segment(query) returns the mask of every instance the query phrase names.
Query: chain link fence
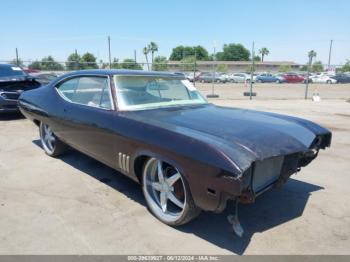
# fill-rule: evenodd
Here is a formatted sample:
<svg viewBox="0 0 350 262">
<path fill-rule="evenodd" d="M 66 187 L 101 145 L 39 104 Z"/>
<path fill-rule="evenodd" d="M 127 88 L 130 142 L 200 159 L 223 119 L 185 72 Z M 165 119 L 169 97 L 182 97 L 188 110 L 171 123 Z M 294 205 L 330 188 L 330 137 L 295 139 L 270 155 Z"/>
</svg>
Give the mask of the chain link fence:
<svg viewBox="0 0 350 262">
<path fill-rule="evenodd" d="M 43 72 L 57 74 L 62 74 L 71 71 L 91 69 L 120 69 L 164 71 L 181 73 L 199 89 L 202 93 L 210 98 L 228 99 L 311 99 L 319 97 L 322 99 L 350 99 L 350 83 L 338 84 L 334 77 L 336 74 L 341 72 L 342 65 L 331 65 L 331 66 L 315 63 L 311 66 L 304 64 L 298 64 L 291 62 L 255 62 L 253 66 L 251 61 L 197 61 L 193 63 L 184 63 L 180 61 L 169 61 L 165 63 L 148 63 L 131 61 L 129 62 L 117 62 L 107 63 L 102 61 L 98 62 L 64 61 L 65 62 L 47 61 L 19 61 L 19 65 L 29 73 L 36 73 Z M 17 61 L 10 61 L 0 60 L 0 63 L 8 63 L 15 64 Z M 349 75 L 350 72 L 343 72 Z"/>
</svg>

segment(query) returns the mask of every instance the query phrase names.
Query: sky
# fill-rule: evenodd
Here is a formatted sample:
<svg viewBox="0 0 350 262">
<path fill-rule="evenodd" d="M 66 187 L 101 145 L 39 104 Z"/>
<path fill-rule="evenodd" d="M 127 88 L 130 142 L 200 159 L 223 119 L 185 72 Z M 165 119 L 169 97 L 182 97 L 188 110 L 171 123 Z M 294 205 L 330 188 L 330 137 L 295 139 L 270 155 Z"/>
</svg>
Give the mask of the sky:
<svg viewBox="0 0 350 262">
<path fill-rule="evenodd" d="M 157 42 L 159 49 L 158 55 L 169 56 L 173 47 L 180 45 L 203 45 L 211 54 L 215 46 L 218 52 L 225 43 L 241 43 L 250 49 L 254 40 L 256 50 L 265 46 L 271 51 L 265 61 L 291 61 L 302 63 L 307 62 L 307 51 L 314 49 L 317 53 L 316 60 L 320 60 L 324 63 L 328 62 L 330 40 L 334 39 L 331 64 L 343 65 L 350 56 L 350 0 L 242 0 L 139 0 L 100 0 L 96 1 L 82 0 L 0 0 L 1 23 L 0 32 L 0 60 L 6 60 L 15 58 L 15 47 L 19 49 L 19 55 L 22 60 L 35 60 L 51 54 L 56 60 L 63 61 L 77 48 L 79 54 L 91 52 L 103 61 L 108 61 L 107 35 L 111 36 L 111 56 L 121 59 L 133 57 L 136 49 L 138 62 L 145 61 L 141 49 L 151 41 Z"/>
</svg>

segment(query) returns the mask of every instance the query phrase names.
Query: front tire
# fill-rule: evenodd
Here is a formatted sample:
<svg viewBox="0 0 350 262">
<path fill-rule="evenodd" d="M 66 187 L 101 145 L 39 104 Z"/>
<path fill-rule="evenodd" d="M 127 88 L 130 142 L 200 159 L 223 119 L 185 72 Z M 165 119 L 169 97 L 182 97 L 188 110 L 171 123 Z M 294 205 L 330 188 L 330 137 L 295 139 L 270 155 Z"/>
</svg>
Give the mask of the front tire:
<svg viewBox="0 0 350 262">
<path fill-rule="evenodd" d="M 54 157 L 58 156 L 62 154 L 66 151 L 67 146 L 62 141 L 58 139 L 52 131 L 49 125 L 42 122 L 41 121 L 39 128 L 40 138 L 42 146 L 42 147 L 47 155 Z"/>
<path fill-rule="evenodd" d="M 172 226 L 178 226 L 189 222 L 199 215 L 200 209 L 195 204 L 188 185 L 183 175 L 179 172 L 177 168 L 165 162 L 155 158 L 150 158 L 144 165 L 142 177 L 142 185 L 143 193 L 145 197 L 147 205 L 152 214 L 165 224 Z"/>
</svg>

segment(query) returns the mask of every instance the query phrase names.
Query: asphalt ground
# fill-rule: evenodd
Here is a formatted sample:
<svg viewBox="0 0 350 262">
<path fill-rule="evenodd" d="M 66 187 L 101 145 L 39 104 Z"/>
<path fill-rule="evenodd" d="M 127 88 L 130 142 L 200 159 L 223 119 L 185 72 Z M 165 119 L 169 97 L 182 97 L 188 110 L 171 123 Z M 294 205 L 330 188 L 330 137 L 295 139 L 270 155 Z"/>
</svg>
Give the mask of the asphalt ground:
<svg viewBox="0 0 350 262">
<path fill-rule="evenodd" d="M 350 97 L 350 88 L 345 85 L 320 85 L 321 102 L 300 99 L 302 85 L 257 85 L 258 96 L 251 101 L 241 95 L 245 85 L 235 84 L 217 85 L 221 97 L 210 102 L 225 106 L 240 107 L 281 113 L 306 118 L 333 130 L 333 140 L 331 148 L 321 152 L 316 160 L 287 182 L 282 189 L 274 189 L 259 197 L 254 204 L 240 206 L 240 218 L 246 234 L 241 238 L 235 236 L 226 217 L 232 210 L 232 205 L 222 214 L 204 212 L 192 223 L 176 228 L 169 227 L 161 223 L 148 212 L 140 187 L 135 183 L 117 172 L 82 154 L 73 150 L 58 158 L 49 158 L 40 147 L 38 128 L 32 123 L 18 115 L 0 115 L 0 254 L 350 254 L 350 196 L 349 192 L 350 178 L 350 103 L 345 100 Z M 199 89 L 205 94 L 211 91 L 211 84 L 199 84 Z M 267 98 L 282 91 L 284 99 Z"/>
</svg>

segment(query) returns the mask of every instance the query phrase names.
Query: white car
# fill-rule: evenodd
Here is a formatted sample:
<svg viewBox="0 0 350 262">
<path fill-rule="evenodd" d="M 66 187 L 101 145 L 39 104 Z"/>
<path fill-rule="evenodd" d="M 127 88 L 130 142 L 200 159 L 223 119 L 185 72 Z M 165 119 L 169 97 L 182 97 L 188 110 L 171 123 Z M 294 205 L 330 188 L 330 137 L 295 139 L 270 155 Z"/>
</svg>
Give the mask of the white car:
<svg viewBox="0 0 350 262">
<path fill-rule="evenodd" d="M 309 77 L 309 81 L 313 83 L 322 83 L 333 84 L 337 83 L 337 80 L 333 78 L 332 78 L 328 75 L 314 75 Z"/>
<path fill-rule="evenodd" d="M 242 73 L 234 73 L 228 76 L 228 81 L 234 83 L 239 83 L 250 82 L 251 76 L 250 74 Z M 253 82 L 254 82 L 256 77 L 254 74 L 253 78 Z"/>
</svg>

